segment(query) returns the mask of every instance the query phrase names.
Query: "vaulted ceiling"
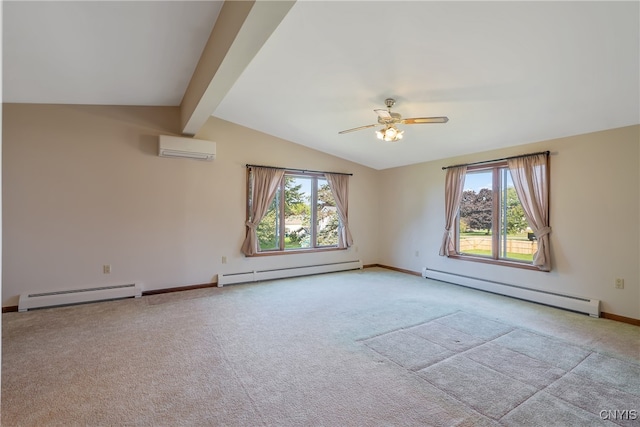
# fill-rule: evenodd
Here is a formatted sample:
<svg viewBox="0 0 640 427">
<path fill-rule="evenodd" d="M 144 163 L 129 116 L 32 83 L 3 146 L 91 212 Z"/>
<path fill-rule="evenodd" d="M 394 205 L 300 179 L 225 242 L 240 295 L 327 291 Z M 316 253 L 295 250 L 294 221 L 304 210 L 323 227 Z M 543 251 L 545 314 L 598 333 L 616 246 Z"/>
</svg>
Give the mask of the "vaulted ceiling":
<svg viewBox="0 0 640 427">
<path fill-rule="evenodd" d="M 183 112 L 183 133 L 193 135 L 210 115 L 365 165 L 381 169 L 640 123 L 640 2 L 557 2 L 309 1 L 270 2 L 170 1 L 3 2 L 3 102 L 126 105 L 181 105 Z M 338 131 L 378 123 L 374 109 L 383 108 L 387 97 L 398 100 L 393 110 L 404 117 L 449 116 L 448 124 L 400 125 L 406 136 L 398 144 L 377 140 L 373 128 L 340 135 Z"/>
</svg>

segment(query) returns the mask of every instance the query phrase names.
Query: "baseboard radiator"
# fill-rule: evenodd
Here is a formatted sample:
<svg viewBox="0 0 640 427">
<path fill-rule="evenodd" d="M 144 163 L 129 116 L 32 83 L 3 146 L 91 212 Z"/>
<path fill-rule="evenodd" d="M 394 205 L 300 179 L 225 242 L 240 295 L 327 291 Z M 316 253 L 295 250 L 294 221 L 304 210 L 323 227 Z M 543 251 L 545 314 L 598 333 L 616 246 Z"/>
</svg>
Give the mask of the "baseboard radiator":
<svg viewBox="0 0 640 427">
<path fill-rule="evenodd" d="M 246 272 L 218 274 L 218 288 L 230 284 L 244 283 L 275 279 L 327 273 L 359 269 L 364 268 L 361 260 L 330 263 L 302 266 L 261 270 Z"/>
<path fill-rule="evenodd" d="M 24 312 L 30 309 L 60 306 L 125 298 L 132 297 L 138 298 L 141 297 L 142 291 L 140 284 L 129 284 L 71 290 L 51 291 L 53 292 L 27 293 L 21 294 L 19 298 L 18 311 Z"/>
<path fill-rule="evenodd" d="M 467 276 L 424 268 L 422 272 L 422 277 L 455 284 L 476 289 L 503 295 L 568 310 L 587 314 L 593 317 L 600 317 L 600 300 L 583 297 L 573 296 L 528 288 L 506 283 L 475 278 Z"/>
</svg>

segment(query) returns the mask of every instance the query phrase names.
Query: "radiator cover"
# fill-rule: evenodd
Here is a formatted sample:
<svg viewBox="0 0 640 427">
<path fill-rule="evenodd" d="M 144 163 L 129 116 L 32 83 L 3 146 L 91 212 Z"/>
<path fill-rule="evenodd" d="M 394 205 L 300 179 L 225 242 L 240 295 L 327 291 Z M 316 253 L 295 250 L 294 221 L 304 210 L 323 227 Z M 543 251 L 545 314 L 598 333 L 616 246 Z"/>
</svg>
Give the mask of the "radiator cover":
<svg viewBox="0 0 640 427">
<path fill-rule="evenodd" d="M 562 294 L 533 289 L 511 284 L 487 280 L 436 270 L 424 268 L 422 272 L 423 277 L 494 293 L 564 309 L 587 314 L 593 317 L 600 317 L 600 300 L 589 298 Z"/>
<path fill-rule="evenodd" d="M 132 297 L 141 297 L 142 291 L 140 284 L 129 284 L 79 289 L 63 290 L 44 292 L 30 292 L 21 294 L 19 298 L 18 311 L 23 312 L 30 309 L 59 306 L 100 301 Z"/>
<path fill-rule="evenodd" d="M 234 273 L 218 274 L 218 287 L 222 287 L 229 284 L 243 283 L 282 278 L 301 276 L 359 269 L 363 268 L 362 260 L 350 261 L 301 266 L 287 267 Z"/>
</svg>

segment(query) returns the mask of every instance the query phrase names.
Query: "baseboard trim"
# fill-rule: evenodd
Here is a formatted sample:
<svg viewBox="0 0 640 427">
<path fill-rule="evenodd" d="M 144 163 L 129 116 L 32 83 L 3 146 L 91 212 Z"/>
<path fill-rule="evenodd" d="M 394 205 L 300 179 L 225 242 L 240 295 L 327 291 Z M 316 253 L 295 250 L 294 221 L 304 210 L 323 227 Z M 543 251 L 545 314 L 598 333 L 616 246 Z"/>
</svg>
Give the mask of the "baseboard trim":
<svg viewBox="0 0 640 427">
<path fill-rule="evenodd" d="M 18 312 L 18 307 L 17 305 L 15 306 L 10 306 L 2 307 L 2 313 L 13 312 Z"/>
<path fill-rule="evenodd" d="M 362 267 L 367 268 L 376 267 L 383 268 L 403 273 L 417 276 L 421 276 L 421 274 L 422 273 L 409 270 L 385 265 L 381 264 L 369 264 Z"/>
<path fill-rule="evenodd" d="M 217 283 L 215 282 L 210 283 L 193 285 L 182 286 L 169 288 L 145 291 L 142 292 L 142 296 L 163 294 L 168 293 L 178 292 L 199 289 L 214 287 L 217 287 Z"/>
<path fill-rule="evenodd" d="M 618 321 L 624 323 L 630 324 L 636 326 L 640 326 L 640 319 L 631 318 L 614 314 L 603 312 L 601 312 L 601 317 L 606 319 Z"/>
<path fill-rule="evenodd" d="M 363 269 L 370 268 L 380 267 L 380 265 L 378 264 L 365 264 L 364 266 L 363 264 Z"/>
</svg>

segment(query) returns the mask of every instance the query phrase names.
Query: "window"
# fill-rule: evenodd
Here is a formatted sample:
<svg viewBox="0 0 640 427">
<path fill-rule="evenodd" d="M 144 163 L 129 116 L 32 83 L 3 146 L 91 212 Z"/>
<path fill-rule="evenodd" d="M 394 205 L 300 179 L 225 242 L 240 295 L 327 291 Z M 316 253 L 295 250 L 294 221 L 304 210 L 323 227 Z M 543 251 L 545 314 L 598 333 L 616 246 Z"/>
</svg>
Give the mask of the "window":
<svg viewBox="0 0 640 427">
<path fill-rule="evenodd" d="M 468 168 L 465 176 L 464 185 L 457 222 L 457 251 L 460 255 L 489 260 L 500 260 L 528 264 L 532 264 L 534 255 L 537 250 L 537 242 L 528 223 L 521 203 L 517 194 L 506 162 L 496 163 Z"/>
<path fill-rule="evenodd" d="M 285 171 L 283 178 L 280 182 L 275 196 L 262 220 L 257 224 L 256 233 L 258 244 L 258 253 L 281 252 L 288 252 L 302 250 L 334 249 L 338 247 L 338 234 L 341 225 L 336 205 L 329 183 L 322 173 L 295 172 Z M 249 193 L 249 203 L 251 203 L 251 187 Z"/>
</svg>

